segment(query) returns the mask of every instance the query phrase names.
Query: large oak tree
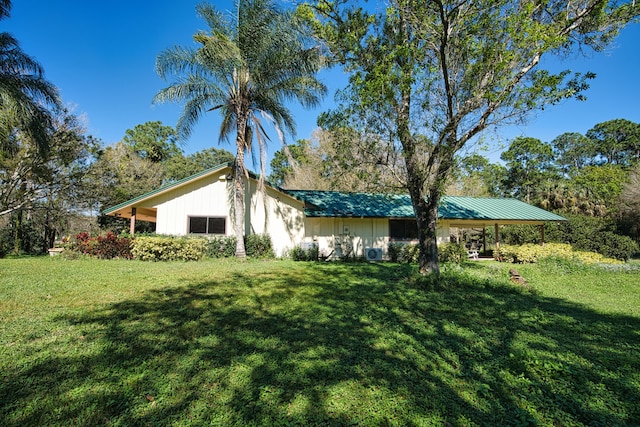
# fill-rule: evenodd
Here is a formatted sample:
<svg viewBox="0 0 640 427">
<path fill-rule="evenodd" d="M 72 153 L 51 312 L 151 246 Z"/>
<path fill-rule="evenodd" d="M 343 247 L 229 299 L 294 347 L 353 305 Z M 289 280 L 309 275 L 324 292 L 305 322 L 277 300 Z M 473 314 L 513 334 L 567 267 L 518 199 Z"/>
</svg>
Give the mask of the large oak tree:
<svg viewBox="0 0 640 427">
<path fill-rule="evenodd" d="M 392 118 L 395 143 L 403 155 L 406 167 L 406 185 L 412 200 L 419 231 L 420 271 L 438 273 L 436 230 L 438 204 L 448 176 L 455 166 L 455 154 L 486 128 L 521 120 L 530 112 L 569 97 L 582 98 L 591 74 L 572 74 L 568 71 L 552 72 L 540 66 L 544 57 L 559 56 L 586 47 L 603 50 L 624 25 L 637 18 L 640 9 L 631 1 L 586 0 L 578 2 L 570 0 L 432 0 L 428 1 L 392 0 L 385 10 L 359 7 L 349 0 L 320 0 L 302 7 L 299 12 L 308 18 L 335 58 L 351 72 L 345 111 L 373 131 L 377 121 Z"/>
</svg>

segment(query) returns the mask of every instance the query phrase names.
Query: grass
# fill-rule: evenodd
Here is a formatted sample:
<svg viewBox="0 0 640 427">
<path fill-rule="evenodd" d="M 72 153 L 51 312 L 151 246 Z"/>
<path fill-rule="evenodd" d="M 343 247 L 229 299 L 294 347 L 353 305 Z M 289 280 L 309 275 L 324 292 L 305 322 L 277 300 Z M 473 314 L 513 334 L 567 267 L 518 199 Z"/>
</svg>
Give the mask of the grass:
<svg viewBox="0 0 640 427">
<path fill-rule="evenodd" d="M 615 270 L 553 262 L 515 267 L 531 284 L 531 291 L 508 282 L 508 265 L 484 261 L 446 268 L 439 281 L 415 277 L 411 266 L 388 264 L 368 264 L 206 261 L 195 263 L 147 263 L 132 261 L 68 260 L 56 258 L 0 259 L 0 424 L 5 426 L 96 425 L 123 426 L 263 425 L 532 426 L 640 426 L 640 281 L 637 268 Z"/>
</svg>

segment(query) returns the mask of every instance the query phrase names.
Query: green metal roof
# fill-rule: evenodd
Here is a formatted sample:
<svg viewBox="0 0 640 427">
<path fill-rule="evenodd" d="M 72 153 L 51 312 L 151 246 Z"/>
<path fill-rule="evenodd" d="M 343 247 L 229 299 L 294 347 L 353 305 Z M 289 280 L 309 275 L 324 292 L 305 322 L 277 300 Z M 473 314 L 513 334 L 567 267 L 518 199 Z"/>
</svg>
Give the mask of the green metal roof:
<svg viewBox="0 0 640 427">
<path fill-rule="evenodd" d="M 439 219 L 467 220 L 501 220 L 506 221 L 510 220 L 519 221 L 563 221 L 567 219 L 553 213 L 526 203 L 516 199 L 508 198 L 488 198 L 457 196 L 444 196 L 441 200 L 439 208 Z"/>
<path fill-rule="evenodd" d="M 309 217 L 365 217 L 382 218 L 386 217 L 409 218 L 414 216 L 414 212 L 409 195 L 404 195 L 336 192 L 332 191 L 292 190 L 282 190 L 299 200 L 305 202 L 305 215 Z"/>
<path fill-rule="evenodd" d="M 302 190 L 283 190 L 297 199 L 305 202 L 305 215 L 309 217 L 358 217 L 381 218 L 414 218 L 414 211 L 409 195 L 393 195 Z M 515 199 L 497 198 L 485 198 L 454 196 L 444 196 L 441 200 L 439 210 L 439 219 L 458 220 L 547 221 L 563 221 L 565 218 Z"/>
</svg>

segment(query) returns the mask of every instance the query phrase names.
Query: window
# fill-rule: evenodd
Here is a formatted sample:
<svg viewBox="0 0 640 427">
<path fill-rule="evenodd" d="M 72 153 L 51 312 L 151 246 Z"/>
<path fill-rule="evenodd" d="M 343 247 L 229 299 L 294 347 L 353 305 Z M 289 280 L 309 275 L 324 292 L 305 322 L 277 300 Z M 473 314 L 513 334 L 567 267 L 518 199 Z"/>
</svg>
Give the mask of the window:
<svg viewBox="0 0 640 427">
<path fill-rule="evenodd" d="M 409 240 L 418 239 L 418 233 L 417 224 L 415 219 L 394 219 L 396 220 L 389 219 L 389 235 L 392 240 Z"/>
<path fill-rule="evenodd" d="M 226 234 L 226 218 L 222 217 L 188 217 L 189 224 L 189 228 L 188 232 L 191 234 Z"/>
</svg>

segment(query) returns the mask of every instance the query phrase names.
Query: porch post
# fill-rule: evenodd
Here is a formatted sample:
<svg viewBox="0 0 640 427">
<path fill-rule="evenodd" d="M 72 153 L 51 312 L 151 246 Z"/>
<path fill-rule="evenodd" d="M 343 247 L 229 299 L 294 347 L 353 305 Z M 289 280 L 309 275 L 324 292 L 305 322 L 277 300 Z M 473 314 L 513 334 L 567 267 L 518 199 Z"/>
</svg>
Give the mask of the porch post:
<svg viewBox="0 0 640 427">
<path fill-rule="evenodd" d="M 484 225 L 483 224 L 482 233 L 482 238 L 483 252 L 487 253 L 486 252 L 486 229 Z"/>
<path fill-rule="evenodd" d="M 136 208 L 134 207 L 132 207 L 132 214 L 130 220 L 130 235 L 133 236 L 135 232 L 136 213 Z"/>
<path fill-rule="evenodd" d="M 495 223 L 495 245 L 496 245 L 495 249 L 498 250 L 499 248 L 499 240 L 500 242 L 499 235 L 499 227 L 498 223 Z"/>
<path fill-rule="evenodd" d="M 544 223 L 540 225 L 541 229 L 541 245 L 544 246 L 545 242 L 545 227 Z"/>
</svg>

